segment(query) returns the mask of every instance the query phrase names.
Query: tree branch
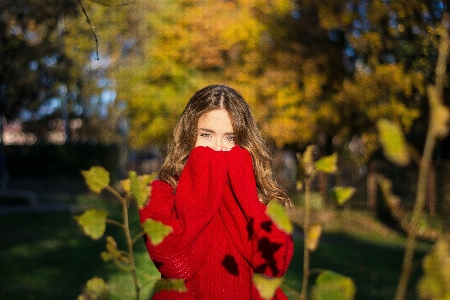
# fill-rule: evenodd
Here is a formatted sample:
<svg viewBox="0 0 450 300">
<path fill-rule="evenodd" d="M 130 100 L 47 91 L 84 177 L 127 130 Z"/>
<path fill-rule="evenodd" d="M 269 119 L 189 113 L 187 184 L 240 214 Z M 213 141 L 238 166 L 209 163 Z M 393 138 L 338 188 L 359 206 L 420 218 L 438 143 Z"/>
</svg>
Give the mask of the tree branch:
<svg viewBox="0 0 450 300">
<path fill-rule="evenodd" d="M 98 42 L 97 36 L 95 32 L 95 29 L 90 20 L 84 7 L 81 2 L 81 0 L 78 0 L 78 2 L 81 7 L 84 14 L 86 18 L 86 22 L 90 25 L 95 41 L 96 49 L 96 55 L 95 59 L 98 60 L 99 60 Z"/>
</svg>

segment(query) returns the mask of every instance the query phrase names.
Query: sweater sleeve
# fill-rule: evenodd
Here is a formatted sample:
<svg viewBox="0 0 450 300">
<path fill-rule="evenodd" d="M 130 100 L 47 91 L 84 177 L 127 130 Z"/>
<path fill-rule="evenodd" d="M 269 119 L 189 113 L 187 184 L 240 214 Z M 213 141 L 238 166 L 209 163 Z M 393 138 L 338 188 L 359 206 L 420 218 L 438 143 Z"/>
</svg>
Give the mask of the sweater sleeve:
<svg viewBox="0 0 450 300">
<path fill-rule="evenodd" d="M 204 261 L 204 253 L 211 245 L 209 238 L 211 234 L 207 225 L 218 212 L 218 208 L 222 198 L 224 186 L 226 185 L 226 152 L 216 151 L 206 147 L 197 147 L 192 150 L 181 174 L 175 194 L 167 183 L 157 180 L 152 183 L 152 189 L 149 203 L 139 211 L 141 223 L 149 217 L 172 227 L 174 231 L 163 240 L 161 244 L 154 246 L 146 237 L 146 246 L 151 258 L 162 275 L 167 278 L 181 278 L 187 280 L 198 271 Z"/>
<path fill-rule="evenodd" d="M 238 235 L 233 238 L 237 247 L 251 265 L 255 272 L 264 274 L 268 276 L 281 277 L 287 270 L 293 254 L 293 242 L 291 236 L 278 228 L 267 215 L 265 212 L 266 206 L 259 201 L 253 169 L 252 157 L 248 151 L 236 145 L 230 152 L 228 168 L 228 175 L 231 186 L 231 192 L 228 197 L 225 197 L 225 205 L 227 212 L 221 214 L 228 215 L 229 220 L 236 226 L 242 229 L 231 235 Z M 241 213 L 234 213 L 239 210 Z"/>
</svg>

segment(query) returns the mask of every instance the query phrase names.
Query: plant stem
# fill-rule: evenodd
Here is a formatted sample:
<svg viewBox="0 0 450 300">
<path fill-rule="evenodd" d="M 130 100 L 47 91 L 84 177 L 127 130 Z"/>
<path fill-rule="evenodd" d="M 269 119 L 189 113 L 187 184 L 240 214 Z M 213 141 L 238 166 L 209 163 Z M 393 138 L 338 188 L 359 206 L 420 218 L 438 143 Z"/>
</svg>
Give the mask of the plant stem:
<svg viewBox="0 0 450 300">
<path fill-rule="evenodd" d="M 144 235 L 144 233 L 142 230 L 140 233 L 135 236 L 132 240 L 132 244 L 133 244 L 138 240 Z"/>
<path fill-rule="evenodd" d="M 123 216 L 124 224 L 123 222 L 124 231 L 128 248 L 128 256 L 131 266 L 130 268 L 133 279 L 133 280 L 135 287 L 135 291 L 136 299 L 139 300 L 140 298 L 140 289 L 138 281 L 136 268 L 135 265 L 133 249 L 133 240 L 132 240 L 130 231 L 129 226 L 129 219 L 128 214 L 129 212 L 128 205 L 127 201 L 123 200 L 122 203 L 122 208 Z"/>
<path fill-rule="evenodd" d="M 442 102 L 442 93 L 444 85 L 445 72 L 449 49 L 450 40 L 448 36 L 448 32 L 446 28 L 442 26 L 441 31 L 441 43 L 439 48 L 438 59 L 435 72 L 436 78 L 436 85 L 428 87 L 428 98 L 430 106 L 430 113 L 428 130 L 424 148 L 423 156 L 420 162 L 418 185 L 417 193 L 405 248 L 405 252 L 403 262 L 402 271 L 397 288 L 395 300 L 404 300 L 406 296 L 407 288 L 412 269 L 412 265 L 415 248 L 418 224 L 426 199 L 427 184 L 430 165 L 432 160 L 434 149 L 438 135 L 436 128 L 438 120 L 434 119 L 434 112 L 438 109 Z"/>
<path fill-rule="evenodd" d="M 411 221 L 408 232 L 403 261 L 402 271 L 398 285 L 395 300 L 405 300 L 407 288 L 412 269 L 412 263 L 414 254 L 418 223 L 425 203 L 429 168 L 435 143 L 434 135 L 428 133 L 426 140 L 423 157 L 420 164 L 420 167 L 418 183 L 418 188 Z"/>
<path fill-rule="evenodd" d="M 110 186 L 108 186 L 104 188 L 122 203 L 122 204 L 126 204 L 127 203 L 126 199 L 123 198 L 115 189 Z"/>
<path fill-rule="evenodd" d="M 124 224 L 121 223 L 115 220 L 107 219 L 106 218 L 106 223 L 117 226 L 124 230 L 125 230 Z"/>
<path fill-rule="evenodd" d="M 306 300 L 308 286 L 309 270 L 309 255 L 310 253 L 308 247 L 309 242 L 308 241 L 309 224 L 310 212 L 310 205 L 311 207 L 310 198 L 310 189 L 312 174 L 309 179 L 305 180 L 305 197 L 304 220 L 303 228 L 304 236 L 304 251 L 303 268 L 303 272 L 302 287 L 300 297 L 301 300 Z"/>
</svg>

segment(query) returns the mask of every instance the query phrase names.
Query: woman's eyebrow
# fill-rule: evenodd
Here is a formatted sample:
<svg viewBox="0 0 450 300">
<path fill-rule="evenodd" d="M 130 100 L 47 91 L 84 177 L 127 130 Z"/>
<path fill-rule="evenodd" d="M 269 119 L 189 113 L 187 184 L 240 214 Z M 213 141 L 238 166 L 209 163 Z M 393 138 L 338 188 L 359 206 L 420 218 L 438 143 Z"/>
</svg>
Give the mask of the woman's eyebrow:
<svg viewBox="0 0 450 300">
<path fill-rule="evenodd" d="M 215 133 L 215 131 L 210 129 L 204 128 L 199 128 L 199 130 L 206 131 L 206 132 Z"/>
<path fill-rule="evenodd" d="M 199 128 L 199 130 L 211 133 L 216 133 L 214 130 L 206 128 Z M 226 132 L 223 134 L 228 135 L 234 135 L 234 132 Z"/>
</svg>

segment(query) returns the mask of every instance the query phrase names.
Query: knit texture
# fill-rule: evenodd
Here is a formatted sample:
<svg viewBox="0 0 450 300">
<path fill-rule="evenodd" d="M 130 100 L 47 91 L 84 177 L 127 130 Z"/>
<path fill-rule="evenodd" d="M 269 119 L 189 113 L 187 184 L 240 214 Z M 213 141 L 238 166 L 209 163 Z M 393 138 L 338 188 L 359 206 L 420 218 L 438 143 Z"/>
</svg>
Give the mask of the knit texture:
<svg viewBox="0 0 450 300">
<path fill-rule="evenodd" d="M 259 201 L 250 152 L 236 145 L 231 151 L 215 151 L 207 147 L 197 147 L 193 149 L 180 176 L 176 192 L 165 182 L 156 179 L 152 184 L 150 200 L 146 206 L 139 211 L 141 223 L 150 217 L 173 227 L 173 232 L 160 244 L 154 247 L 146 237 L 146 246 L 151 258 L 164 278 L 184 279 L 188 291 L 183 293 L 172 291 L 162 291 L 155 294 L 152 299 L 159 300 L 183 299 L 208 300 L 232 299 L 237 300 L 262 299 L 252 282 L 252 274 L 259 273 L 274 277 L 281 277 L 286 271 L 293 254 L 293 244 L 291 236 L 278 229 L 265 213 L 266 206 Z M 274 299 L 287 299 L 281 289 L 277 289 Z"/>
</svg>

